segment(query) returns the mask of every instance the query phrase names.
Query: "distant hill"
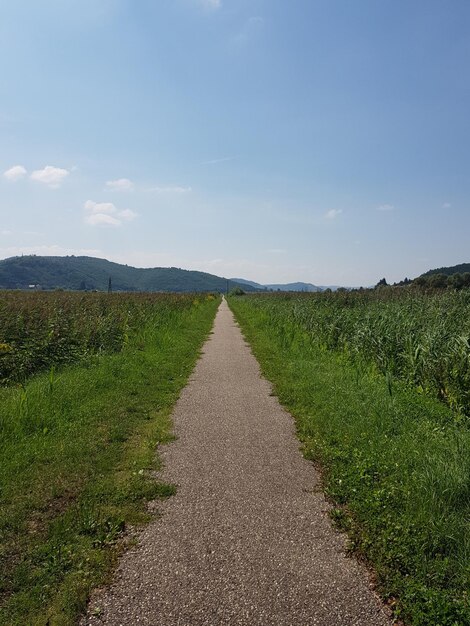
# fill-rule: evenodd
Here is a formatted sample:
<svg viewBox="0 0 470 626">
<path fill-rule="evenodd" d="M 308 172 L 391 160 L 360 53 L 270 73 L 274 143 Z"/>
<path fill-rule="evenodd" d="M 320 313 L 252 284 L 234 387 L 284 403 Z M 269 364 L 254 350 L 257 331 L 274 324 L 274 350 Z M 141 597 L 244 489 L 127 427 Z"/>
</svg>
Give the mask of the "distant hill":
<svg viewBox="0 0 470 626">
<path fill-rule="evenodd" d="M 241 284 L 250 286 L 256 289 L 264 290 L 283 291 L 294 291 L 313 292 L 322 291 L 324 288 L 316 286 L 310 283 L 299 282 L 284 284 L 270 284 L 264 285 L 251 281 L 243 279 L 237 278 L 232 278 L 231 281 L 237 282 Z"/>
<path fill-rule="evenodd" d="M 230 280 L 241 285 L 246 286 L 250 286 L 256 289 L 264 290 L 265 286 L 256 282 L 240 278 L 231 278 Z"/>
<path fill-rule="evenodd" d="M 227 288 L 227 279 L 207 273 L 176 268 L 137 268 L 87 256 L 47 257 L 31 255 L 0 260 L 0 289 L 25 289 L 37 286 L 43 289 L 92 290 L 107 291 L 110 277 L 113 291 L 158 291 L 181 292 L 206 291 L 225 292 Z M 240 283 L 229 280 L 228 286 L 230 290 Z M 246 291 L 255 291 L 253 287 L 243 284 L 242 288 Z"/>
<path fill-rule="evenodd" d="M 279 290 L 282 291 L 289 291 L 312 292 L 317 292 L 323 289 L 310 283 L 298 282 L 294 283 L 282 284 L 272 284 L 266 285 L 266 288 L 271 289 L 275 291 Z"/>
<path fill-rule="evenodd" d="M 448 276 L 457 273 L 461 274 L 465 273 L 470 272 L 470 263 L 465 263 L 452 266 L 439 268 L 430 270 L 420 276 L 430 276 L 436 274 L 443 274 Z"/>
</svg>

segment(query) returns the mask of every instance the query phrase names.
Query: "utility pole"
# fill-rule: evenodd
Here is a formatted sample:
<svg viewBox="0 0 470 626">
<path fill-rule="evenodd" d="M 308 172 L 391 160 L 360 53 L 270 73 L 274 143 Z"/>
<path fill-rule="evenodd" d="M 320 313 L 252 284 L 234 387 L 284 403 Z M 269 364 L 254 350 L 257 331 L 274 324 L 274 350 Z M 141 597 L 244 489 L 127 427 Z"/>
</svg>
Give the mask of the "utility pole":
<svg viewBox="0 0 470 626">
<path fill-rule="evenodd" d="M 111 277 L 109 277 L 108 286 L 108 293 L 112 293 L 112 282 Z"/>
</svg>

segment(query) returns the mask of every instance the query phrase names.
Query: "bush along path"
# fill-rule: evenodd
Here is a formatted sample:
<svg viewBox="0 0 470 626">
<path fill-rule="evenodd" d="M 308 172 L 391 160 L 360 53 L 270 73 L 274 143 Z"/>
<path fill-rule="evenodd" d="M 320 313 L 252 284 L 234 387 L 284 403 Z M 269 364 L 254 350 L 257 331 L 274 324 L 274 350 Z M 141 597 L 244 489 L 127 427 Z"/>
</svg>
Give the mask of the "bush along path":
<svg viewBox="0 0 470 626">
<path fill-rule="evenodd" d="M 321 463 L 324 488 L 334 504 L 331 516 L 349 533 L 351 551 L 368 560 L 375 570 L 378 589 L 394 610 L 395 616 L 414 626 L 469 626 L 470 620 L 470 433 L 468 421 L 439 402 L 378 371 L 376 367 L 366 361 L 352 361 L 347 351 L 330 350 L 306 326 L 296 313 L 297 302 L 293 300 L 278 307 L 272 298 L 230 298 L 230 304 L 268 379 L 272 381 L 280 401 L 295 417 L 306 457 Z"/>
<path fill-rule="evenodd" d="M 147 501 L 173 494 L 174 486 L 154 479 L 154 470 L 160 465 L 155 452 L 157 446 L 171 437 L 170 412 L 195 363 L 201 347 L 210 330 L 219 300 L 215 296 L 159 296 L 100 296 L 101 310 L 116 306 L 136 322 L 127 325 L 124 340 L 115 354 L 88 354 L 77 363 L 31 377 L 18 386 L 10 384 L 0 390 L 0 625 L 67 626 L 77 623 L 78 615 L 84 610 L 90 589 L 106 580 L 118 555 L 125 548 L 125 528 L 148 521 Z M 66 332 L 67 322 L 58 318 L 64 345 L 72 345 L 75 335 Z M 63 306 L 64 295 L 54 302 L 51 294 L 47 294 L 46 307 Z M 25 323 L 29 323 L 29 337 L 34 337 L 34 328 L 24 312 Z M 28 353 L 12 340 L 12 344 L 21 356 Z M 93 319 L 79 322 L 84 327 L 93 327 Z M 93 295 L 90 301 L 95 308 L 96 299 Z"/>
<path fill-rule="evenodd" d="M 319 478 L 313 466 L 302 458 L 292 419 L 279 405 L 235 323 L 224 301 L 216 318 L 215 327 L 188 385 L 177 403 L 173 416 L 177 440 L 163 449 L 164 480 L 178 485 L 176 495 L 164 503 L 161 517 L 150 524 L 141 535 L 138 546 L 124 555 L 112 587 L 94 595 L 85 623 L 89 626 L 126 624 L 167 625 L 326 626 L 385 626 L 390 623 L 382 605 L 371 589 L 366 573 L 358 563 L 345 555 L 343 536 L 334 530 L 326 513 L 328 505 L 319 489 Z"/>
</svg>

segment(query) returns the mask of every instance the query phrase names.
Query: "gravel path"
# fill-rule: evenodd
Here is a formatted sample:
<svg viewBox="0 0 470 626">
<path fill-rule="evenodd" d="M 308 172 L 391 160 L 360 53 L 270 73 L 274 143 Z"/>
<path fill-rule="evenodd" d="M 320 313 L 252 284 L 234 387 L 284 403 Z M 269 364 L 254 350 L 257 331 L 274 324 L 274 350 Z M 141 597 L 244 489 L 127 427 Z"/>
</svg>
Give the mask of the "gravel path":
<svg viewBox="0 0 470 626">
<path fill-rule="evenodd" d="M 319 478 L 313 466 L 301 456 L 292 418 L 280 406 L 267 381 L 260 376 L 259 368 L 224 301 L 219 309 L 213 332 L 195 369 L 174 410 L 175 431 L 179 439 L 163 449 L 164 479 L 178 484 L 177 495 L 157 507 L 164 514 L 149 525 L 140 536 L 139 545 L 123 556 L 113 586 L 94 595 L 87 618 L 81 623 L 88 625 L 205 626 L 230 625 L 337 626 L 385 626 L 391 624 L 370 586 L 366 573 L 356 561 L 345 556 L 343 536 L 333 530 L 327 515 L 328 506 L 319 489 Z"/>
</svg>

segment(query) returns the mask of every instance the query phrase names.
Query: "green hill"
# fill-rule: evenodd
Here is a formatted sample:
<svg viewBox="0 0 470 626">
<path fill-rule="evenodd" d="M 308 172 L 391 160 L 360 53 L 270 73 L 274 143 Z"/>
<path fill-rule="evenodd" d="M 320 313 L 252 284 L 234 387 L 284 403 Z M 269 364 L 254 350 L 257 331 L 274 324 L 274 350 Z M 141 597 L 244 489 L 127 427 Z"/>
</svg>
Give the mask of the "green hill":
<svg viewBox="0 0 470 626">
<path fill-rule="evenodd" d="M 227 288 L 227 279 L 207 273 L 176 268 L 136 268 L 111 262 L 104 259 L 83 256 L 53 257 L 33 256 L 13 257 L 0 261 L 0 289 L 27 289 L 34 285 L 43 289 L 94 290 L 107 291 L 110 277 L 113 291 L 159 291 L 182 292 L 204 291 L 225 292 Z M 253 287 L 243 285 L 244 291 L 256 291 Z M 231 289 L 238 284 L 229 280 L 228 288 Z"/>
<path fill-rule="evenodd" d="M 459 273 L 462 274 L 470 272 L 470 263 L 465 263 L 452 266 L 439 268 L 430 270 L 421 275 L 424 276 L 430 276 L 436 274 L 443 274 L 447 276 Z"/>
</svg>

